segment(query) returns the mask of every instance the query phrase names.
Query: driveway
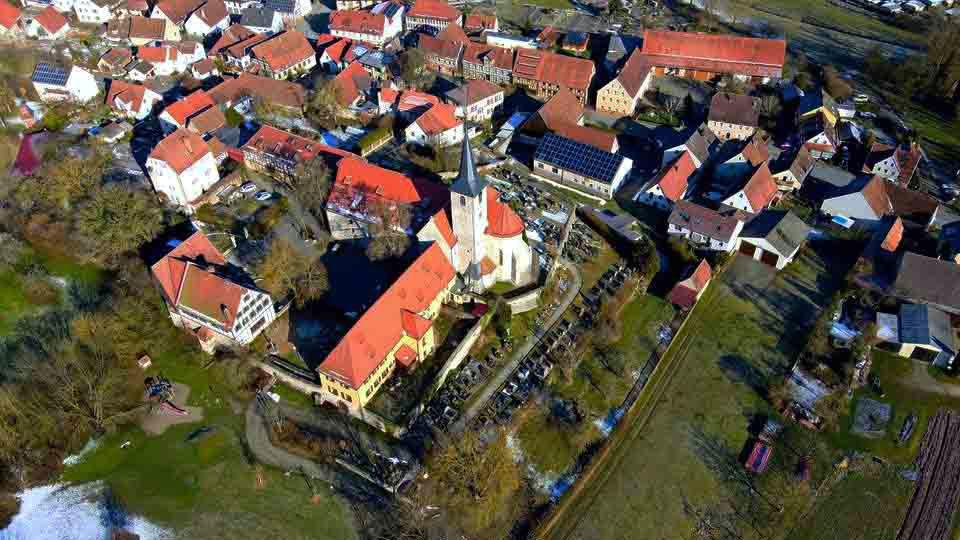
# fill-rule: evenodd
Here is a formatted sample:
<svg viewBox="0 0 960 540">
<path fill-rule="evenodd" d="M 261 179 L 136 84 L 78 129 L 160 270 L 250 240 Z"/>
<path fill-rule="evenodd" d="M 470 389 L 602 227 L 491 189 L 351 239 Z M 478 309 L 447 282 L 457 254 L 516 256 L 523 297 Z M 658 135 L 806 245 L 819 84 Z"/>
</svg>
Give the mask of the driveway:
<svg viewBox="0 0 960 540">
<path fill-rule="evenodd" d="M 582 286 L 582 279 L 577 267 L 565 259 L 561 264 L 573 275 L 573 286 L 569 287 L 560 304 L 544 324 L 537 328 L 531 336 L 519 347 L 515 349 L 509 360 L 482 390 L 480 394 L 471 407 L 466 410 L 458 422 L 451 427 L 451 433 L 460 433 L 486 406 L 490 400 L 501 388 L 512 375 L 524 358 L 563 315 L 579 293 Z"/>
</svg>

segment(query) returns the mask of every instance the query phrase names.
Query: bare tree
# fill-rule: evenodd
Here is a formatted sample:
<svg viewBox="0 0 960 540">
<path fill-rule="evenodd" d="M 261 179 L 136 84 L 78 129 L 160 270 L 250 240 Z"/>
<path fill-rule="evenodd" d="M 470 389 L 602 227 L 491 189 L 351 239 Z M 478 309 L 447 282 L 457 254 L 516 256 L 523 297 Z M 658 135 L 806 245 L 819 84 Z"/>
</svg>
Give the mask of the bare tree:
<svg viewBox="0 0 960 540">
<path fill-rule="evenodd" d="M 285 240 L 277 238 L 273 241 L 266 256 L 259 266 L 257 271 L 263 280 L 263 285 L 267 290 L 276 295 L 293 294 L 297 304 L 302 306 L 307 302 L 321 297 L 329 287 L 328 277 L 325 265 L 319 259 L 319 255 L 311 255 L 300 252 Z"/>
</svg>

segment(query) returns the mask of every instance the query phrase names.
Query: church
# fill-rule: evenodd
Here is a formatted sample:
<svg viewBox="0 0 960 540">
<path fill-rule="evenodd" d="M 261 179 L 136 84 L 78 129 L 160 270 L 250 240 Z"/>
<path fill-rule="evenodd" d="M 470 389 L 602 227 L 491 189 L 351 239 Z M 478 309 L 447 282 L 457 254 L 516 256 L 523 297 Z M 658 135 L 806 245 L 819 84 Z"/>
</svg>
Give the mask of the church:
<svg viewBox="0 0 960 540">
<path fill-rule="evenodd" d="M 469 140 L 465 137 L 462 143 L 459 173 L 450 188 L 449 205 L 439 210 L 417 234 L 418 240 L 438 242 L 463 283 L 465 290 L 474 293 L 482 293 L 498 282 L 507 282 L 517 286 L 527 285 L 537 279 L 537 267 L 533 251 L 524 238 L 524 222 L 507 204 L 499 200 L 500 194 L 477 171 Z"/>
</svg>

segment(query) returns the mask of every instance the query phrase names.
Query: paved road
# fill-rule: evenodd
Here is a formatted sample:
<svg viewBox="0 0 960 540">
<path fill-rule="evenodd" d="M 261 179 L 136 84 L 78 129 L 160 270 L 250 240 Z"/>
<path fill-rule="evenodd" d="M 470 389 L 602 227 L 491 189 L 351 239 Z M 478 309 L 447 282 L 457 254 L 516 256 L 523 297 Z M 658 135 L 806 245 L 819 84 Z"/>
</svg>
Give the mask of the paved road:
<svg viewBox="0 0 960 540">
<path fill-rule="evenodd" d="M 521 362 L 546 333 L 560 318 L 564 314 L 579 292 L 582 285 L 582 279 L 577 267 L 565 259 L 561 264 L 573 275 L 573 284 L 568 289 L 559 306 L 543 325 L 537 328 L 520 347 L 515 349 L 510 359 L 488 383 L 483 389 L 479 397 L 470 408 L 465 411 L 458 422 L 452 426 L 451 433 L 459 433 L 463 431 L 468 423 L 472 421 L 486 406 L 491 398 L 496 394 L 517 368 Z"/>
</svg>

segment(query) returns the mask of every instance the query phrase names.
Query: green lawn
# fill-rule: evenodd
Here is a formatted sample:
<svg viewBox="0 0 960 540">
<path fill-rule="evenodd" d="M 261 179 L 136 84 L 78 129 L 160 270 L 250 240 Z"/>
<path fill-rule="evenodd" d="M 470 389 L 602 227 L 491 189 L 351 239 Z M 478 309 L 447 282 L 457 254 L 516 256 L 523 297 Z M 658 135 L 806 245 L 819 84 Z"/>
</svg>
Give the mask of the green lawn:
<svg viewBox="0 0 960 540">
<path fill-rule="evenodd" d="M 764 269 L 747 260 L 736 260 L 708 289 L 675 341 L 685 345 L 672 348 L 662 362 L 668 365 L 679 362 L 677 373 L 656 405 L 652 419 L 638 430 L 632 425 L 622 426 L 614 437 L 626 437 L 613 460 L 603 464 L 605 479 L 593 486 L 588 485 L 568 506 L 566 516 L 572 523 L 559 526 L 571 535 L 558 537 L 574 539 L 641 538 L 686 538 L 692 527 L 691 518 L 684 512 L 684 500 L 696 505 L 712 504 L 725 497 L 726 489 L 702 451 L 708 440 L 715 447 L 736 456 L 747 443 L 749 422 L 758 416 L 774 414 L 762 394 L 774 369 L 788 366 L 804 343 L 807 330 L 837 284 L 830 276 L 841 276 L 852 261 L 843 249 L 805 250 L 794 264 L 812 269 L 798 268 L 782 279 L 763 282 Z M 831 263 L 830 272 L 826 271 L 824 258 L 843 260 Z M 826 466 L 830 460 L 821 458 L 818 466 Z"/>
<path fill-rule="evenodd" d="M 851 539 L 893 539 L 901 524 L 905 510 L 913 492 L 914 485 L 902 477 L 896 468 L 863 461 L 853 470 L 847 474 L 819 498 L 812 512 L 804 518 L 802 525 L 789 532 L 785 537 L 789 540 L 818 540 L 838 538 Z"/>
<path fill-rule="evenodd" d="M 21 283 L 16 273 L 12 271 L 9 271 L 0 273 L 0 307 L 0 335 L 8 334 L 11 331 L 16 320 L 31 308 L 31 306 L 22 288 Z"/>
<path fill-rule="evenodd" d="M 148 436 L 138 427 L 130 427 L 101 439 L 99 447 L 81 462 L 65 471 L 64 480 L 72 482 L 105 481 L 126 508 L 163 526 L 173 528 L 183 537 L 203 539 L 224 538 L 250 539 L 267 537 L 307 539 L 356 539 L 348 507 L 323 484 L 321 500 L 316 504 L 310 503 L 311 494 L 302 478 L 267 467 L 263 470 L 265 486 L 257 489 L 255 469 L 246 460 L 243 445 L 243 416 L 234 411 L 243 409 L 243 403 L 230 404 L 236 395 L 222 382 L 231 375 L 228 369 L 215 366 L 203 369 L 208 357 L 184 347 L 173 348 L 155 353 L 150 374 L 162 372 L 171 379 L 191 386 L 190 405 L 204 406 L 204 419 L 198 423 L 171 427 L 161 436 Z M 200 427 L 213 428 L 207 434 L 195 435 Z M 132 444 L 126 449 L 119 448 L 127 440 Z"/>
</svg>

